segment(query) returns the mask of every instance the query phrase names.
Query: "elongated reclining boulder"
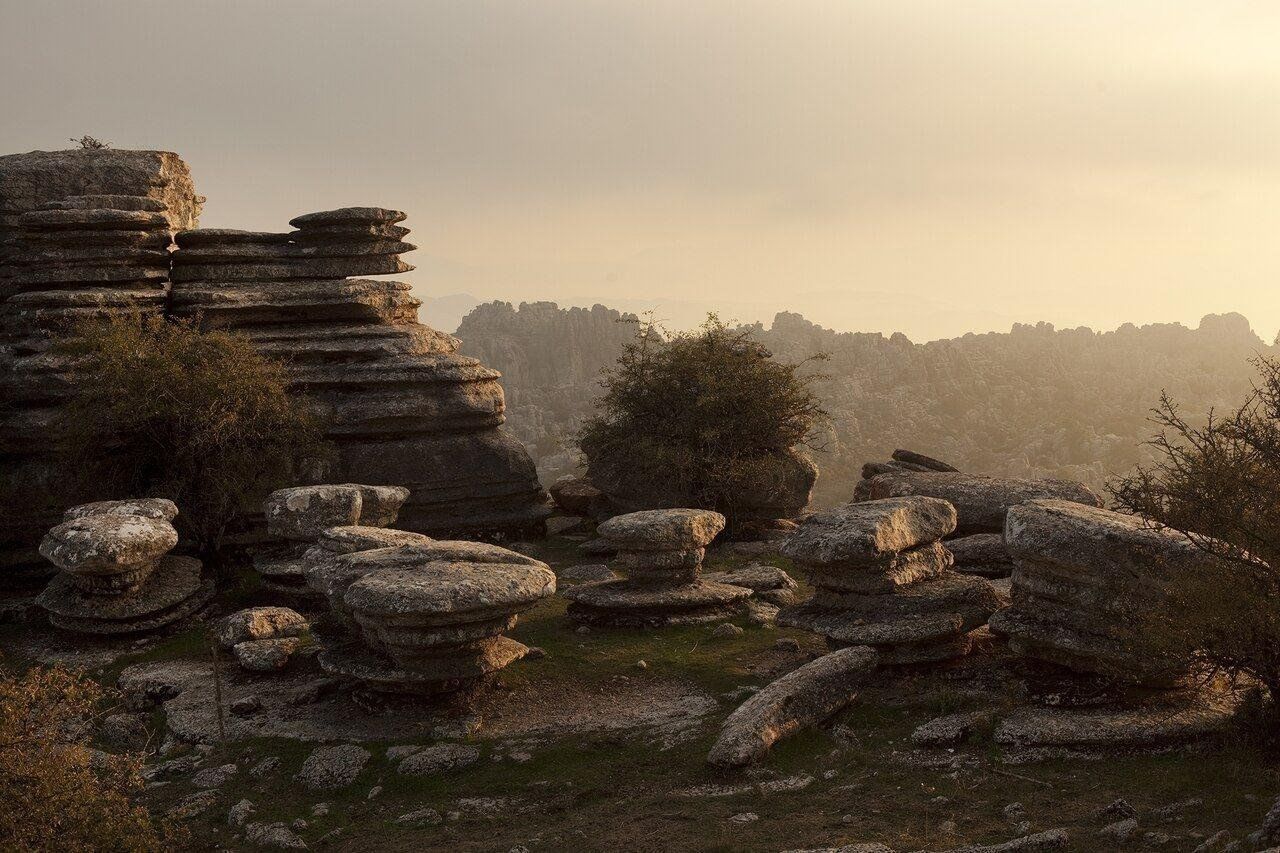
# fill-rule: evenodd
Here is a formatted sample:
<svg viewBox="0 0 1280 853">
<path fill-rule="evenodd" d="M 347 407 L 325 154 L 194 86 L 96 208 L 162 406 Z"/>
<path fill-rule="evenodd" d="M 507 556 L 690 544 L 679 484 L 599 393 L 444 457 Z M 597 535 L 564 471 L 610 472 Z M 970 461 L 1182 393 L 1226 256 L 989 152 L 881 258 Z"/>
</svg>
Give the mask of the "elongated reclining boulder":
<svg viewBox="0 0 1280 853">
<path fill-rule="evenodd" d="M 838 650 L 808 663 L 769 684 L 751 697 L 729 716 L 707 758 L 708 763 L 721 768 L 741 767 L 761 758 L 777 741 L 824 720 L 854 700 L 866 678 L 877 668 L 878 654 L 872 649 L 862 645 Z"/>
</svg>

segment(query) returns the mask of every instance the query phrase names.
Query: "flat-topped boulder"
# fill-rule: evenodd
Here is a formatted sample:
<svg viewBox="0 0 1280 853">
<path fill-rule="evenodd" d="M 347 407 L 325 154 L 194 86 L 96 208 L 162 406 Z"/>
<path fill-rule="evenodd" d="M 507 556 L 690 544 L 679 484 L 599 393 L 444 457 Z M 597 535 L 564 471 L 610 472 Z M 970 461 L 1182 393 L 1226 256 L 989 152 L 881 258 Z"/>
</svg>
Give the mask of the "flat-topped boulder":
<svg viewBox="0 0 1280 853">
<path fill-rule="evenodd" d="M 423 534 L 363 524 L 348 526 L 337 526 L 325 529 L 315 541 L 315 547 L 339 555 L 363 551 L 409 545 L 430 544 L 433 540 Z"/>
<path fill-rule="evenodd" d="M 922 496 L 942 499 L 952 504 L 957 514 L 956 534 L 961 536 L 975 533 L 998 533 L 1003 530 L 1006 513 L 1010 507 L 1041 499 L 1065 500 L 1088 506 L 1101 507 L 1102 500 L 1082 483 L 1059 479 L 1030 479 L 991 477 L 973 474 L 929 470 L 925 471 L 896 471 L 880 474 L 866 481 L 866 499 L 871 501 L 902 496 Z"/>
<path fill-rule="evenodd" d="M 758 597 L 778 606 L 782 606 L 793 603 L 798 584 L 788 573 L 781 568 L 756 562 L 737 568 L 722 572 L 711 573 L 702 575 L 707 580 L 752 589 Z"/>
<path fill-rule="evenodd" d="M 630 627 L 657 627 L 719 622 L 736 615 L 739 606 L 753 596 L 753 589 L 702 579 L 671 585 L 664 585 L 638 580 L 624 579 L 575 585 L 561 593 L 571 601 L 568 613 L 577 622 L 596 625 Z"/>
<path fill-rule="evenodd" d="M 992 628 L 1008 636 L 1012 650 L 1075 670 L 1141 681 L 1164 681 L 1188 663 L 1153 652 L 1143 637 L 1150 626 L 1178 616 L 1162 611 L 1170 607 L 1169 588 L 1181 581 L 1217 576 L 1213 558 L 1181 534 L 1155 527 L 1142 518 L 1070 502 L 1043 500 L 1010 509 L 1003 538 L 1014 563 L 1011 606 L 993 617 Z"/>
<path fill-rule="evenodd" d="M 596 532 L 621 550 L 640 551 L 667 551 L 704 548 L 724 529 L 726 519 L 722 514 L 708 510 L 679 508 L 640 511 L 614 517 L 600 524 Z"/>
<path fill-rule="evenodd" d="M 228 649 L 238 644 L 247 642 L 299 636 L 306 632 L 310 627 L 306 618 L 296 611 L 286 607 L 251 607 L 228 615 L 219 622 L 218 638 L 221 645 Z"/>
<path fill-rule="evenodd" d="M 934 498 L 912 496 L 846 504 L 833 510 L 809 516 L 783 547 L 783 554 L 809 566 L 855 566 L 869 564 L 919 545 L 940 540 L 956 528 L 956 510 L 947 501 Z"/>
<path fill-rule="evenodd" d="M 213 581 L 202 577 L 201 561 L 192 558 L 170 555 L 161 558 L 157 565 L 138 586 L 120 594 L 106 595 L 84 589 L 67 573 L 57 574 L 37 599 L 37 603 L 48 612 L 49 621 L 55 627 L 73 632 L 105 636 L 124 635 L 157 630 L 196 614 L 211 600 L 214 592 Z"/>
<path fill-rule="evenodd" d="M 40 544 L 40 553 L 85 588 L 103 592 L 122 591 L 138 585 L 153 570 L 160 559 L 178 544 L 178 534 L 168 519 L 133 515 L 122 515 L 98 512 L 73 518 L 54 527 Z"/>
<path fill-rule="evenodd" d="M 320 538 L 327 529 L 335 527 L 368 526 L 381 527 L 394 522 L 400 507 L 408 496 L 408 489 L 396 486 L 376 486 L 357 484 L 340 484 L 291 487 L 274 491 L 263 504 L 269 533 L 287 539 L 309 542 Z"/>
<path fill-rule="evenodd" d="M 172 521 L 178 514 L 177 506 L 171 500 L 162 498 L 107 500 L 80 505 L 67 510 L 63 516 L 64 522 L 93 515 L 130 516 L 139 516 L 157 520 Z"/>
</svg>

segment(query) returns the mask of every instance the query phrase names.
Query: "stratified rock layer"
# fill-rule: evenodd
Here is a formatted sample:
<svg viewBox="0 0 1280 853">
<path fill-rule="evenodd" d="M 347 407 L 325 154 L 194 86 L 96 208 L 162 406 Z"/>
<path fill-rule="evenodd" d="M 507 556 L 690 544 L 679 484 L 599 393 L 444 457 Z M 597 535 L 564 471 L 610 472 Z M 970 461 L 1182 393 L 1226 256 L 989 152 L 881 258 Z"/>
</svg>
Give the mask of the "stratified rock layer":
<svg viewBox="0 0 1280 853">
<path fill-rule="evenodd" d="M 725 518 L 718 513 L 698 509 L 676 508 L 642 511 L 613 517 L 599 526 L 598 533 L 617 553 L 615 566 L 626 578 L 581 584 L 563 591 L 571 601 L 567 614 L 574 620 L 591 624 L 635 626 L 655 626 L 716 621 L 731 615 L 753 593 L 752 589 L 699 578 L 705 548 L 725 527 Z"/>
<path fill-rule="evenodd" d="M 72 389 L 73 363 L 49 349 L 55 334 L 65 334 L 76 322 L 113 316 L 164 313 L 168 291 L 171 231 L 196 225 L 202 199 L 195 195 L 187 167 L 176 154 L 155 151 L 77 150 L 0 156 L 0 395 L 7 404 L 0 420 L 0 466 L 4 471 L 5 502 L 13 499 L 18 509 L 0 530 L 0 584 L 47 571 L 33 547 L 57 517 L 58 507 L 37 500 L 54 493 L 62 406 Z"/>
<path fill-rule="evenodd" d="M 878 651 L 881 663 L 890 665 L 940 660 L 965 655 L 971 648 L 970 632 L 983 625 L 1000 604 L 996 591 L 983 579 L 950 572 L 952 556 L 940 540 L 956 528 L 956 510 L 946 501 L 928 497 L 903 497 L 851 504 L 808 517 L 783 548 L 783 553 L 809 568 L 815 595 L 808 601 L 779 611 L 778 624 L 819 632 L 834 646 L 868 645 Z"/>
<path fill-rule="evenodd" d="M 339 453 L 335 474 L 373 483 L 401 483 L 411 491 L 399 519 L 404 528 L 429 534 L 537 532 L 550 509 L 525 449 L 503 431 L 504 403 L 499 374 L 457 353 L 458 340 L 417 323 L 418 305 L 406 283 L 348 277 L 382 275 L 412 270 L 398 255 L 415 247 L 404 241 L 403 212 L 364 207 L 305 214 L 290 221 L 298 229 L 290 234 L 197 229 L 177 234 L 172 312 L 179 316 L 200 316 L 207 327 L 234 329 L 248 336 L 262 352 L 285 359 L 292 388 L 313 400 Z"/>
</svg>

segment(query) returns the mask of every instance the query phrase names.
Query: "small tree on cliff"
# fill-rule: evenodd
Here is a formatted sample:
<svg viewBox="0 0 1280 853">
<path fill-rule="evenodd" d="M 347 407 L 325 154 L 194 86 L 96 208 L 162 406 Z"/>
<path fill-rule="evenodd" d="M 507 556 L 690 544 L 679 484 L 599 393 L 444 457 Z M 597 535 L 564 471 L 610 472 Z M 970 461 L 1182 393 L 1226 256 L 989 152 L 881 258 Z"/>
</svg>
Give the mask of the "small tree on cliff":
<svg viewBox="0 0 1280 853">
<path fill-rule="evenodd" d="M 1173 590 L 1172 618 L 1150 632 L 1160 643 L 1200 653 L 1208 662 L 1229 673 L 1249 675 L 1265 684 L 1273 699 L 1280 701 L 1280 362 L 1264 358 L 1254 361 L 1260 380 L 1242 405 L 1224 417 L 1211 412 L 1203 428 L 1188 422 L 1168 395 L 1163 395 L 1153 419 L 1162 429 L 1149 443 L 1157 452 L 1157 462 L 1109 484 L 1109 490 L 1119 507 L 1151 519 L 1156 524 L 1184 534 L 1211 558 L 1217 570 L 1198 577 L 1181 579 Z"/>
<path fill-rule="evenodd" d="M 636 335 L 601 382 L 605 390 L 595 414 L 586 421 L 579 434 L 579 446 L 593 460 L 604 458 L 623 468 L 632 485 L 659 495 L 679 495 L 701 507 L 718 509 L 733 517 L 736 500 L 744 484 L 757 482 L 769 458 L 800 445 L 809 445 L 816 429 L 829 419 L 811 386 L 822 376 L 806 370 L 811 362 L 826 358 L 822 355 L 794 363 L 778 361 L 744 329 L 729 327 L 712 314 L 697 331 L 664 335 L 652 320 L 638 323 Z"/>
<path fill-rule="evenodd" d="M 98 496 L 161 496 L 173 499 L 181 511 L 175 522 L 207 558 L 214 558 L 229 524 L 238 516 L 256 510 L 269 491 L 298 482 L 303 471 L 327 453 L 316 420 L 301 401 L 288 396 L 282 366 L 259 355 L 245 338 L 218 332 L 202 332 L 191 323 L 153 318 L 116 318 L 80 326 L 59 348 L 76 359 L 75 392 L 67 411 L 69 481 L 81 495 L 97 492 Z"/>
</svg>

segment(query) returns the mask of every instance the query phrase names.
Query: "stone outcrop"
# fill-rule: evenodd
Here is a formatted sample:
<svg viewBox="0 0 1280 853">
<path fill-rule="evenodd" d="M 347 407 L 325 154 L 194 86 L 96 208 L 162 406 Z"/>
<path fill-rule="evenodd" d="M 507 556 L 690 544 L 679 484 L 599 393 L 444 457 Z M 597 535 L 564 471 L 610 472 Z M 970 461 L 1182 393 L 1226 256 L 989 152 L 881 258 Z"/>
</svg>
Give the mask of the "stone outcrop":
<svg viewBox="0 0 1280 853">
<path fill-rule="evenodd" d="M 291 387 L 313 400 L 339 453 L 332 478 L 350 477 L 373 483 L 404 483 L 411 491 L 400 517 L 404 528 L 429 534 L 538 532 L 549 509 L 526 450 L 502 430 L 505 406 L 498 373 L 458 353 L 459 341 L 417 322 L 418 301 L 405 283 L 350 276 L 379 276 L 411 270 L 399 254 L 412 250 L 402 212 L 377 208 L 346 208 L 298 216 L 290 222 L 297 230 L 285 233 L 200 229 L 178 233 L 171 311 L 178 316 L 199 317 L 206 328 L 233 329 L 249 337 L 262 353 L 285 359 Z"/>
<path fill-rule="evenodd" d="M 946 540 L 946 545 L 953 553 L 955 571 L 992 578 L 1006 578 L 1013 572 L 1013 562 L 1004 543 L 1002 534 L 994 533 L 978 533 Z"/>
<path fill-rule="evenodd" d="M 709 764 L 722 768 L 734 768 L 744 766 L 760 758 L 779 740 L 826 719 L 855 699 L 863 682 L 877 667 L 878 655 L 868 647 L 851 647 L 832 652 L 804 665 L 771 683 L 752 696 L 728 717 L 707 758 Z"/>
<path fill-rule="evenodd" d="M 310 578 L 332 600 L 341 599 L 340 616 L 358 638 L 325 649 L 320 656 L 321 667 L 332 674 L 353 678 L 376 690 L 431 695 L 467 690 L 484 683 L 489 676 L 526 654 L 528 648 L 502 634 L 515 626 L 518 614 L 555 592 L 555 576 L 545 564 L 496 546 L 469 542 L 432 542 L 352 553 L 340 559 L 343 571 L 320 573 Z"/>
<path fill-rule="evenodd" d="M 130 634 L 158 629 L 197 612 L 212 598 L 213 582 L 204 579 L 198 559 L 168 555 L 179 539 L 170 521 L 178 514 L 172 502 L 162 499 L 132 501 L 106 501 L 74 508 L 66 513 L 64 521 L 50 530 L 40 545 L 40 553 L 61 570 L 36 600 L 48 613 L 50 622 L 56 627 L 75 632 L 102 635 Z"/>
<path fill-rule="evenodd" d="M 34 549 L 44 531 L 57 521 L 59 508 L 41 500 L 51 494 L 59 439 L 61 407 L 70 392 L 74 366 L 68 359 L 49 350 L 55 333 L 63 334 L 78 321 L 123 314 L 164 313 L 169 289 L 169 253 L 172 231 L 195 226 L 203 199 L 195 195 L 187 167 L 176 154 L 152 151 L 78 150 L 0 156 L 0 395 L 7 404 L 0 420 L 0 466 L 6 471 L 3 500 L 15 506 L 0 532 L 0 583 L 43 574 L 45 568 Z"/>
<path fill-rule="evenodd" d="M 1229 578 L 1202 549 L 1173 531 L 1155 529 L 1141 518 L 1061 500 L 1038 500 L 1009 509 L 1004 538 L 1014 562 L 1011 605 L 990 618 L 991 630 L 1008 638 L 1010 649 L 1028 659 L 1028 693 L 1049 707 L 1025 709 L 1005 719 L 995 731 L 996 741 L 1010 747 L 1124 748 L 1161 746 L 1197 738 L 1221 729 L 1238 705 L 1241 695 L 1216 682 L 1189 676 L 1190 656 L 1150 642 L 1152 632 L 1178 617 L 1169 592 L 1174 583 L 1199 578 Z"/>
<path fill-rule="evenodd" d="M 777 623 L 822 633 L 833 646 L 867 645 L 879 652 L 881 664 L 902 664 L 965 656 L 971 648 L 970 632 L 982 626 L 1001 603 L 987 580 L 950 571 L 952 556 L 940 540 L 955 529 L 956 510 L 944 500 L 925 497 L 906 497 L 847 504 L 829 512 L 808 516 L 784 547 L 783 554 L 808 567 L 815 594 L 808 602 L 781 610 Z"/>
<path fill-rule="evenodd" d="M 231 652 L 244 670 L 257 673 L 267 673 L 279 671 L 287 665 L 291 657 L 302 645 L 302 638 L 311 627 L 305 617 L 293 610 L 285 607 L 253 607 L 230 614 L 221 621 L 218 633 L 219 645 Z"/>
<path fill-rule="evenodd" d="M 617 550 L 614 567 L 625 578 L 577 585 L 562 593 L 571 601 L 567 612 L 571 619 L 589 624 L 653 626 L 722 620 L 753 594 L 752 589 L 711 581 L 699 577 L 706 547 L 724 529 L 725 517 L 709 510 L 678 508 L 635 512 L 611 518 L 598 526 L 598 534 Z"/>
<path fill-rule="evenodd" d="M 368 543 L 368 547 L 379 547 L 409 541 L 420 535 L 401 531 L 387 531 L 385 536 L 368 532 L 396 521 L 398 511 L 410 494 L 404 487 L 344 484 L 291 487 L 274 491 L 262 505 L 269 535 L 286 540 L 288 544 L 268 550 L 256 558 L 254 563 L 264 589 L 288 600 L 318 603 L 320 595 L 307 584 L 305 570 L 309 564 L 328 561 L 335 553 L 347 553 Z"/>
<path fill-rule="evenodd" d="M 1032 500 L 1045 499 L 1070 501 L 1088 506 L 1099 507 L 1103 504 L 1098 496 L 1082 484 L 1070 480 L 1001 478 L 951 471 L 899 469 L 882 472 L 860 482 L 854 494 L 860 500 L 874 500 L 912 495 L 938 498 L 953 504 L 957 514 L 956 537 L 980 533 L 999 533 L 1003 531 L 1005 516 L 1009 508 Z"/>
</svg>

